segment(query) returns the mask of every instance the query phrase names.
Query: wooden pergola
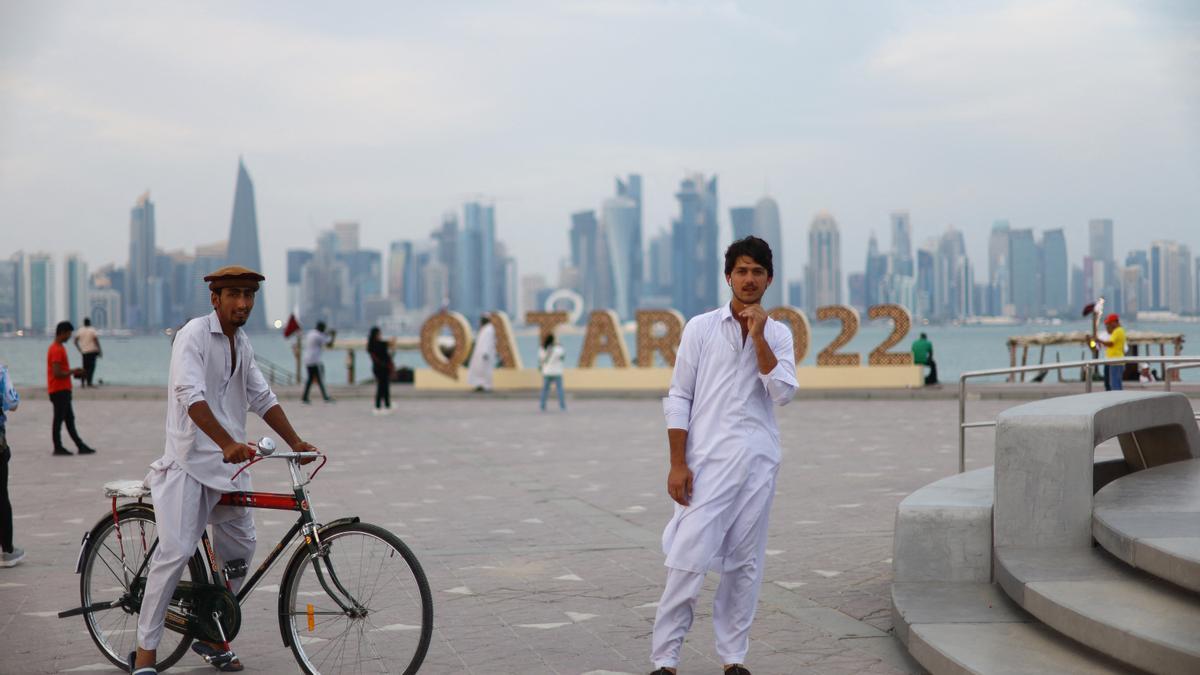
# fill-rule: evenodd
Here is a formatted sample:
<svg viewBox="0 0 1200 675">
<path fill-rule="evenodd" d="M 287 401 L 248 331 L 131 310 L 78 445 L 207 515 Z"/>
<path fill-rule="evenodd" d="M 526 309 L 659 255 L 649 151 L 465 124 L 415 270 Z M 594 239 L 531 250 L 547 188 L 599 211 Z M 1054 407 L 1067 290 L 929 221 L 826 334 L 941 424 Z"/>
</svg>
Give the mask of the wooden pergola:
<svg viewBox="0 0 1200 675">
<path fill-rule="evenodd" d="M 1027 366 L 1030 347 L 1039 347 L 1038 364 L 1044 363 L 1046 347 L 1077 345 L 1087 348 L 1092 337 L 1091 333 L 1084 331 L 1046 332 L 1023 336 L 1013 336 L 1007 339 L 1011 366 Z M 1173 345 L 1175 356 L 1181 355 L 1185 336 L 1180 333 L 1166 333 L 1147 331 L 1130 331 L 1126 332 L 1127 344 L 1131 346 L 1145 346 L 1145 350 L 1139 349 L 1139 355 L 1148 355 L 1156 344 L 1159 348 L 1159 354 L 1165 357 L 1167 345 Z M 1160 364 L 1161 376 L 1165 381 L 1165 364 Z M 1017 348 L 1021 349 L 1020 363 L 1017 362 Z M 1057 372 L 1059 381 L 1063 381 L 1061 370 Z M 1020 373 L 1020 381 L 1025 381 L 1025 373 Z M 1009 374 L 1009 381 L 1015 381 L 1014 374 Z"/>
</svg>

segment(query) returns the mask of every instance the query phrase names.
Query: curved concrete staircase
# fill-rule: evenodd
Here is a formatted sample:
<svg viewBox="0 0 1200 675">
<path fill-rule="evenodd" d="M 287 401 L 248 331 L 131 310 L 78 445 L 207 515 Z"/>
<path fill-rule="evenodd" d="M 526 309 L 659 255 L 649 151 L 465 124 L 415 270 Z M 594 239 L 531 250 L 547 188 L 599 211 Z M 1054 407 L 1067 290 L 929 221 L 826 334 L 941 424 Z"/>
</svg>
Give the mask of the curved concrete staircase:
<svg viewBox="0 0 1200 675">
<path fill-rule="evenodd" d="M 917 491 L 901 503 L 896 518 L 893 600 L 896 631 L 916 659 L 933 673 L 1200 673 L 1200 458 L 1200 437 L 1189 401 L 1180 395 L 1134 392 L 1109 392 L 1041 401 L 1007 410 L 998 420 L 996 466 L 946 478 Z M 1125 458 L 1096 463 L 1094 447 L 1116 436 Z"/>
</svg>

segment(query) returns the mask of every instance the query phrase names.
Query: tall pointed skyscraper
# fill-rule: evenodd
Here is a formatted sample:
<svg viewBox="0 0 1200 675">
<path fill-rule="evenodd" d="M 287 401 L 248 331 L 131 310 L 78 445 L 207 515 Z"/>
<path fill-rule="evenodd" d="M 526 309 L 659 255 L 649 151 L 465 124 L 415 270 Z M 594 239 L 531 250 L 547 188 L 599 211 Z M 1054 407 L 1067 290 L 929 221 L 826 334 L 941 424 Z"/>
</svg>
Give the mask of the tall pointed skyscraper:
<svg viewBox="0 0 1200 675">
<path fill-rule="evenodd" d="M 239 157 L 239 165 L 228 246 L 228 257 L 227 264 L 244 266 L 257 271 L 262 271 L 253 185 L 243 162 Z M 266 309 L 264 299 L 264 294 L 259 292 L 255 308 L 245 328 L 252 331 L 266 331 Z"/>
</svg>

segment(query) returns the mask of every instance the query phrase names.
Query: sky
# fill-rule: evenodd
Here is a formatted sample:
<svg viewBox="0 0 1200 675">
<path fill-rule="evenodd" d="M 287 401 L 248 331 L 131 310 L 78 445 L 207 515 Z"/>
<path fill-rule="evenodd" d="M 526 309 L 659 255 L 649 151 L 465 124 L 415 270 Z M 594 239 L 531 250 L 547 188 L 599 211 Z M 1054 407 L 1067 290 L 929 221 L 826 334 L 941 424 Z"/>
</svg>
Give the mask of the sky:
<svg viewBox="0 0 1200 675">
<path fill-rule="evenodd" d="M 0 257 L 16 251 L 82 252 L 92 268 L 128 259 L 129 209 L 146 189 L 156 204 L 159 247 L 184 251 L 227 238 L 239 156 L 255 183 L 268 319 L 285 317 L 285 249 L 313 246 L 318 232 L 343 219 L 361 222 L 363 245 L 384 250 L 393 239 L 424 239 L 446 213 L 479 196 L 495 201 L 498 235 L 517 256 L 520 274 L 543 274 L 553 283 L 566 249 L 570 212 L 593 208 L 613 192 L 614 177 L 635 172 L 644 176 L 644 237 L 666 229 L 679 210 L 674 191 L 690 171 L 718 175 L 722 240 L 731 239 L 727 210 L 771 194 L 782 215 L 781 277 L 800 278 L 807 255 L 806 232 L 815 212 L 827 208 L 841 225 L 844 273 L 861 270 L 872 230 L 886 249 L 889 212 L 910 211 L 916 245 L 952 226 L 965 231 L 970 256 L 984 270 L 987 232 L 998 218 L 1020 228 L 1065 228 L 1073 264 L 1085 254 L 1088 219 L 1113 218 L 1118 256 L 1160 238 L 1184 241 L 1200 254 L 1200 4 L 1189 0 L 996 2 L 852 0 L 845 2 L 613 1 L 281 3 L 65 2 L 50 1 L 0 3 Z"/>
</svg>

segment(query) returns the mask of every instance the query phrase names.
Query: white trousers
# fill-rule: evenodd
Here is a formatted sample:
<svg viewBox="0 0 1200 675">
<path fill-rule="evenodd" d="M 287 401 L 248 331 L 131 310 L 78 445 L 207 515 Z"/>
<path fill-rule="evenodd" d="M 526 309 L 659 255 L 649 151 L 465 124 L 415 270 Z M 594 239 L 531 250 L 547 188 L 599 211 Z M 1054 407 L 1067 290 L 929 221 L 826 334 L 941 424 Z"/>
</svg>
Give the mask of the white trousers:
<svg viewBox="0 0 1200 675">
<path fill-rule="evenodd" d="M 774 491 L 773 483 L 769 488 L 756 491 L 734 519 L 722 548 L 724 555 L 723 566 L 713 605 L 713 620 L 717 652 L 724 664 L 743 664 L 749 647 L 749 634 L 756 610 L 759 591 L 762 583 L 770 506 Z M 684 638 L 692 625 L 695 605 L 704 583 L 705 573 L 668 567 L 666 584 L 657 609 L 653 632 L 651 658 L 655 668 L 677 667 Z"/>
<path fill-rule="evenodd" d="M 256 539 L 253 518 L 249 510 L 241 507 L 217 507 L 222 493 L 202 484 L 176 465 L 166 470 L 152 471 L 148 479 L 154 503 L 158 543 L 150 563 L 138 624 L 138 646 L 147 650 L 157 649 L 163 634 L 166 611 L 177 584 L 190 559 L 194 555 L 207 524 L 213 523 L 213 545 L 219 566 L 230 560 L 243 559 L 249 564 L 255 551 Z M 233 591 L 237 591 L 244 578 L 232 579 Z"/>
</svg>

